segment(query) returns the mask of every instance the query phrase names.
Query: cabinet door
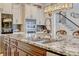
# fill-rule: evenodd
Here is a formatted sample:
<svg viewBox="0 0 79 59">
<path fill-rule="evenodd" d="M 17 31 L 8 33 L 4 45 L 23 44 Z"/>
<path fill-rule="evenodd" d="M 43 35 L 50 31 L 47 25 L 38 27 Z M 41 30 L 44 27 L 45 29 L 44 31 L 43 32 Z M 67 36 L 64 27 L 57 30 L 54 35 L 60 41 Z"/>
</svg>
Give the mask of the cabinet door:
<svg viewBox="0 0 79 59">
<path fill-rule="evenodd" d="M 37 14 L 37 18 L 38 16 L 37 20 L 37 24 L 40 25 L 44 25 L 45 21 L 44 20 L 44 14 L 42 10 L 43 9 L 38 9 Z"/>
<path fill-rule="evenodd" d="M 42 25 L 45 25 L 45 21 L 44 12 L 43 10 L 40 10 L 40 17 L 41 15 L 40 19 L 42 20 L 40 20 Z"/>
<path fill-rule="evenodd" d="M 18 49 L 19 55 L 20 56 L 27 56 L 28 54 L 27 53 L 23 51 Z"/>
<path fill-rule="evenodd" d="M 3 12 L 2 10 L 3 13 L 12 14 L 12 4 L 10 3 L 4 3 L 6 4 L 2 4 L 2 6 Z"/>
<path fill-rule="evenodd" d="M 13 5 L 13 14 L 14 18 L 13 16 L 14 21 L 13 19 L 13 24 L 21 24 L 21 18 L 22 20 L 21 15 L 21 5 Z"/>
</svg>

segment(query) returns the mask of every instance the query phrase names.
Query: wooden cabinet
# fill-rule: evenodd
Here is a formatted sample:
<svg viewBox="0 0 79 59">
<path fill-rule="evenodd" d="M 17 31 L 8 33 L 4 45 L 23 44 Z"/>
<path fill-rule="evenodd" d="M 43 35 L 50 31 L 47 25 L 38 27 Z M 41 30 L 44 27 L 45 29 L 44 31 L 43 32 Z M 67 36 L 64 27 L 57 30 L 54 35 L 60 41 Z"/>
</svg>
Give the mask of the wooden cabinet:
<svg viewBox="0 0 79 59">
<path fill-rule="evenodd" d="M 26 4 L 25 7 L 25 18 L 28 19 L 37 19 L 38 13 L 37 15 L 38 11 L 36 6 L 35 8 L 35 6 Z"/>
<path fill-rule="evenodd" d="M 62 55 L 62 56 L 64 55 L 58 53 L 47 51 L 49 50 L 44 49 L 34 45 L 21 41 L 11 38 L 10 39 L 8 38 L 2 42 L 4 43 L 3 46 L 3 55 L 6 56 L 58 56 Z"/>
<path fill-rule="evenodd" d="M 38 14 L 37 19 L 37 24 L 40 25 L 45 25 L 45 20 L 44 13 L 42 9 L 38 9 L 37 16 Z"/>
<path fill-rule="evenodd" d="M 2 46 L 3 50 L 3 55 L 6 56 L 63 56 L 63 55 L 56 52 L 53 52 L 39 47 L 32 44 L 29 44 L 29 43 L 18 40 L 17 40 L 13 38 L 4 37 L 2 43 L 3 41 L 3 46 L 2 44 L 3 48 Z M 17 37 L 17 39 L 18 39 L 18 38 Z"/>
<path fill-rule="evenodd" d="M 6 4 L 0 4 L 0 6 L 1 10 L 0 8 L 1 13 L 12 14 L 13 14 L 13 24 L 22 24 L 22 20 L 21 22 L 22 18 L 22 5 L 20 4 L 14 3 L 16 4 L 8 3 L 10 4 L 4 3 Z"/>
<path fill-rule="evenodd" d="M 46 50 L 43 49 L 30 44 L 22 42 L 19 41 L 19 47 L 23 49 L 25 51 L 30 55 L 35 56 L 45 56 L 46 54 Z"/>
<path fill-rule="evenodd" d="M 13 4 L 13 10 L 12 8 L 14 18 L 13 16 L 13 24 L 22 24 L 22 13 L 21 15 L 22 11 L 21 7 L 23 7 L 19 4 Z"/>
<path fill-rule="evenodd" d="M 39 25 L 44 25 L 45 21 L 45 19 L 43 9 L 36 7 L 38 6 L 28 5 L 26 3 L 25 8 L 25 18 L 28 19 L 36 19 L 37 22 L 35 22 Z"/>
<path fill-rule="evenodd" d="M 19 38 L 15 39 L 17 38 L 4 37 L 4 36 L 1 37 L 0 35 L 0 48 L 2 48 L 3 57 L 4 56 L 66 56 L 61 53 L 55 52 L 57 51 L 52 51 L 44 49 L 41 47 L 41 48 L 38 46 L 36 46 L 27 42 L 22 41 L 21 42 Z M 17 41 L 17 39 L 18 39 L 18 40 Z"/>
<path fill-rule="evenodd" d="M 11 40 L 8 39 L 4 41 L 4 51 L 3 55 L 6 56 L 45 56 L 46 54 L 46 50 L 43 49 L 33 45 L 20 41 L 18 41 L 14 39 L 9 39 Z"/>
<path fill-rule="evenodd" d="M 12 14 L 12 4 L 10 2 L 9 4 L 7 3 L 3 4 L 2 3 L 0 8 L 2 8 L 2 13 Z"/>
</svg>

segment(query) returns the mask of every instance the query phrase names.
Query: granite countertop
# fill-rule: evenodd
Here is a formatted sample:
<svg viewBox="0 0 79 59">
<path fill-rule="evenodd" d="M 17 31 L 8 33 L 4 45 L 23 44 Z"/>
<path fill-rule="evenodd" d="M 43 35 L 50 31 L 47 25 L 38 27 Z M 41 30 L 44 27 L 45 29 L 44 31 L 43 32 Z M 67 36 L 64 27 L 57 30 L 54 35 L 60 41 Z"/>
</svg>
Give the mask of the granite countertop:
<svg viewBox="0 0 79 59">
<path fill-rule="evenodd" d="M 63 55 L 72 56 L 79 56 L 79 39 L 68 39 L 64 40 L 56 41 L 53 40 L 53 41 L 49 43 L 44 43 L 46 44 L 39 42 L 26 39 L 28 38 L 24 38 L 22 39 L 21 37 L 20 41 L 22 41 L 22 42 L 34 45 L 47 50 L 58 53 Z M 13 38 L 14 38 L 14 37 L 13 36 Z M 19 40 L 19 39 L 18 38 L 18 40 Z"/>
<path fill-rule="evenodd" d="M 53 41 L 49 43 L 44 44 L 42 43 L 29 40 L 25 39 L 24 39 L 20 40 L 20 41 L 30 44 L 43 48 L 47 50 L 49 50 L 53 52 L 53 51 L 63 55 L 74 56 L 79 56 L 79 40 L 75 40 L 75 39 L 70 41 L 68 40 L 57 41 Z"/>
</svg>

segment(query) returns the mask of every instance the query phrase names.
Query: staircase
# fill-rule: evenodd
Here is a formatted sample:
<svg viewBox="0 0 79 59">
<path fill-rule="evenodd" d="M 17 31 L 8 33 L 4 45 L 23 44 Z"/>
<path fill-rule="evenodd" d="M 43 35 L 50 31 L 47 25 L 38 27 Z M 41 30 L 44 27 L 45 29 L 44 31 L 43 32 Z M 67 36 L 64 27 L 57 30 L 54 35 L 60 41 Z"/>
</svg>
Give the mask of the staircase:
<svg viewBox="0 0 79 59">
<path fill-rule="evenodd" d="M 63 23 L 61 19 L 60 23 L 61 23 L 66 27 L 67 27 L 69 31 L 74 31 L 74 30 L 79 28 L 79 25 L 78 25 L 70 19 L 64 15 L 60 12 L 58 14 L 63 17 L 64 17 L 64 18 L 66 22 L 67 23 Z"/>
</svg>

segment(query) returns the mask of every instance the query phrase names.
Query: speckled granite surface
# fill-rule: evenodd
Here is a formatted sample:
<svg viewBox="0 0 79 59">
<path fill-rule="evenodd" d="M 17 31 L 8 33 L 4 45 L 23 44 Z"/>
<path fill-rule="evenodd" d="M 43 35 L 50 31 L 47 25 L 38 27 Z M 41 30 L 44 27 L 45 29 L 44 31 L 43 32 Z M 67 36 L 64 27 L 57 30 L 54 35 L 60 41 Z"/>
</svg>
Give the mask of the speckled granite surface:
<svg viewBox="0 0 79 59">
<path fill-rule="evenodd" d="M 23 40 L 21 37 L 20 41 L 22 41 L 22 42 L 30 44 L 43 48 L 47 50 L 53 51 L 58 53 L 61 54 L 69 56 L 79 56 L 79 39 L 68 39 L 60 41 L 53 41 L 49 43 L 44 44 L 39 42 L 32 41 L 25 38 Z M 14 36 L 13 38 L 15 38 Z"/>
<path fill-rule="evenodd" d="M 29 44 L 32 44 L 39 47 L 52 51 L 65 55 L 70 56 L 79 56 L 79 43 L 76 42 L 79 42 L 79 41 L 75 40 L 76 41 L 70 41 L 66 40 L 54 42 L 43 44 L 43 43 L 31 41 L 26 39 L 22 39 L 21 41 Z"/>
</svg>

